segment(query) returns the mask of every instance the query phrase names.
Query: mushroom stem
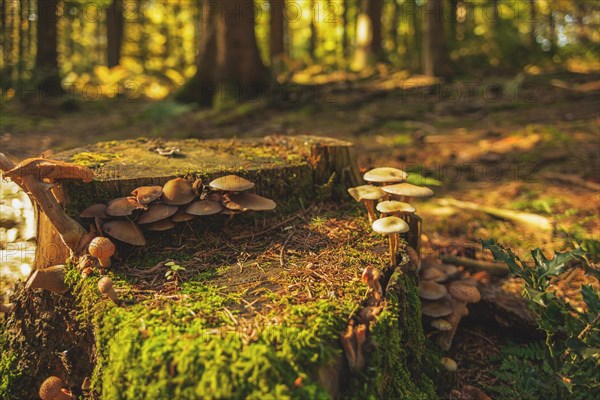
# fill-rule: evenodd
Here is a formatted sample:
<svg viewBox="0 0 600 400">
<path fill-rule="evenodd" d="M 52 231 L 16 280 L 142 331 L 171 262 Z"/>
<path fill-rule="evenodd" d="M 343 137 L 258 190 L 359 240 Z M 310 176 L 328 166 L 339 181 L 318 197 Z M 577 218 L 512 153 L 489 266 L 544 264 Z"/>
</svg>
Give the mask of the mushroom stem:
<svg viewBox="0 0 600 400">
<path fill-rule="evenodd" d="M 396 260 L 395 253 L 394 248 L 395 250 L 394 239 L 395 235 L 393 234 L 389 234 L 389 244 L 390 260 L 393 267 L 396 267 Z"/>
<path fill-rule="evenodd" d="M 109 257 L 107 258 L 98 258 L 99 263 L 102 268 L 109 268 L 111 265 L 111 258 Z"/>
<path fill-rule="evenodd" d="M 367 210 L 370 225 L 371 224 L 377 219 L 374 206 L 374 201 L 372 200 L 363 200 L 363 204 L 364 203 Z"/>
<path fill-rule="evenodd" d="M 352 325 L 348 325 L 346 332 L 340 336 L 341 342 L 349 365 L 351 369 L 355 369 L 357 362 L 357 358 L 356 353 L 354 348 L 355 346 L 355 340 L 354 329 Z"/>
<path fill-rule="evenodd" d="M 26 282 L 26 289 L 35 289 L 39 288 L 51 291 L 60 294 L 65 293 L 68 289 L 64 282 L 64 265 L 59 265 L 41 269 L 36 269 Z"/>
<path fill-rule="evenodd" d="M 444 351 L 448 351 L 451 347 L 453 339 L 457 331 L 458 326 L 460 322 L 463 317 L 469 314 L 466 304 L 466 302 L 455 299 L 453 299 L 453 312 L 446 318 L 448 322 L 452 325 L 451 329 L 447 331 L 443 331 L 438 337 L 436 342 L 440 348 Z"/>
<path fill-rule="evenodd" d="M 116 292 L 112 286 L 106 293 L 105 293 L 107 297 L 117 305 L 119 305 L 119 301 Z"/>
<path fill-rule="evenodd" d="M 355 369 L 360 370 L 364 368 L 366 364 L 366 362 L 363 350 L 364 343 L 366 342 L 366 334 L 367 328 L 365 324 L 359 324 L 355 332 L 356 336 L 356 342 L 357 346 L 356 355 L 356 360 Z"/>
</svg>

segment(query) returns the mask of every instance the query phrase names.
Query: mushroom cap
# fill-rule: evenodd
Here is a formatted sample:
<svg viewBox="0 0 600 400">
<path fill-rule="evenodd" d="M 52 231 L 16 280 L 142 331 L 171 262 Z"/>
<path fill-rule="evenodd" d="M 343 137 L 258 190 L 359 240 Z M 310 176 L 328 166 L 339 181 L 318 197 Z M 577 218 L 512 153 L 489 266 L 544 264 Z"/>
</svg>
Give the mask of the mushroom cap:
<svg viewBox="0 0 600 400">
<path fill-rule="evenodd" d="M 128 220 L 112 220 L 103 224 L 102 228 L 107 234 L 116 239 L 129 244 L 138 246 L 142 246 L 146 244 L 146 241 L 140 228 L 134 223 Z"/>
<path fill-rule="evenodd" d="M 209 186 L 214 189 L 223 191 L 238 192 L 248 190 L 254 188 L 254 183 L 241 177 L 234 175 L 228 175 L 216 179 L 210 182 Z"/>
<path fill-rule="evenodd" d="M 126 216 L 131 215 L 134 210 L 138 209 L 142 209 L 145 207 L 140 203 L 139 203 L 135 197 L 123 197 L 114 199 L 109 202 L 105 211 L 109 216 Z"/>
<path fill-rule="evenodd" d="M 381 275 L 381 273 L 378 269 L 373 267 L 369 265 L 369 266 L 365 267 L 363 270 L 361 277 L 361 281 L 366 285 L 369 281 L 378 279 Z"/>
<path fill-rule="evenodd" d="M 188 206 L 186 210 L 186 213 L 197 216 L 213 215 L 223 211 L 224 207 L 220 202 L 209 200 L 201 200 L 193 203 Z"/>
<path fill-rule="evenodd" d="M 434 328 L 441 331 L 448 331 L 452 329 L 452 324 L 448 321 L 444 319 L 436 319 L 432 321 L 431 321 L 430 325 Z"/>
<path fill-rule="evenodd" d="M 190 221 L 194 219 L 194 215 L 188 213 L 183 209 L 181 209 L 171 217 L 171 220 L 176 223 Z"/>
<path fill-rule="evenodd" d="M 384 213 L 413 213 L 417 211 L 413 206 L 408 203 L 398 201 L 394 200 L 390 200 L 388 201 L 384 201 L 377 204 L 376 208 L 379 212 Z"/>
<path fill-rule="evenodd" d="M 276 203 L 272 200 L 255 194 L 249 193 L 243 193 L 239 194 L 231 195 L 229 197 L 230 201 L 225 203 L 225 206 L 230 209 L 239 209 L 243 211 L 268 211 L 272 210 L 276 208 Z M 229 206 L 235 204 L 234 208 Z"/>
<path fill-rule="evenodd" d="M 425 267 L 427 268 L 422 268 L 421 273 L 421 279 L 424 281 L 428 281 L 443 282 L 447 280 L 449 276 L 442 271 L 436 268 L 432 267 Z"/>
<path fill-rule="evenodd" d="M 385 192 L 382 191 L 381 188 L 371 185 L 363 185 L 355 187 L 348 189 L 348 193 L 357 201 L 372 200 L 379 200 L 385 196 Z"/>
<path fill-rule="evenodd" d="M 372 227 L 375 232 L 383 234 L 402 233 L 409 231 L 409 227 L 407 223 L 402 219 L 397 217 L 392 216 L 390 217 L 381 218 L 373 222 Z"/>
<path fill-rule="evenodd" d="M 175 223 L 170 219 L 164 219 L 157 221 L 144 225 L 144 229 L 148 231 L 166 231 L 171 229 L 175 227 Z"/>
<path fill-rule="evenodd" d="M 64 385 L 61 379 L 55 376 L 49 376 L 41 385 L 38 394 L 42 400 L 53 400 L 57 397 L 62 393 L 62 389 Z"/>
<path fill-rule="evenodd" d="M 481 297 L 479 290 L 475 287 L 460 281 L 453 281 L 449 286 L 449 290 L 450 294 L 454 299 L 462 301 L 468 303 L 475 303 L 480 301 Z"/>
<path fill-rule="evenodd" d="M 163 190 L 162 199 L 163 203 L 170 205 L 184 205 L 193 201 L 196 196 L 196 193 L 192 187 L 192 182 L 188 180 L 180 178 L 176 178 L 171 180 L 170 180 L 164 185 Z"/>
<path fill-rule="evenodd" d="M 79 216 L 82 218 L 108 218 L 108 215 L 106 213 L 107 205 L 103 204 L 95 204 L 85 209 L 81 212 Z"/>
<path fill-rule="evenodd" d="M 88 250 L 91 256 L 104 259 L 112 257 L 115 251 L 115 246 L 110 239 L 103 237 L 96 237 L 89 243 Z"/>
<path fill-rule="evenodd" d="M 437 263 L 433 265 L 433 268 L 437 269 L 445 273 L 449 277 L 454 275 L 458 273 L 458 269 L 455 265 L 448 264 Z"/>
<path fill-rule="evenodd" d="M 111 278 L 107 276 L 105 276 L 100 279 L 97 284 L 100 293 L 105 294 L 109 292 L 112 289 L 113 285 Z"/>
<path fill-rule="evenodd" d="M 442 298 L 434 301 L 422 301 L 422 312 L 424 315 L 436 318 L 443 317 L 451 314 L 453 311 L 452 301 L 447 297 Z"/>
<path fill-rule="evenodd" d="M 433 281 L 421 281 L 419 284 L 419 296 L 424 299 L 431 300 L 436 300 L 441 298 L 445 296 L 448 292 L 447 288 L 443 285 L 440 284 Z"/>
<path fill-rule="evenodd" d="M 406 172 L 396 168 L 388 167 L 382 167 L 378 168 L 375 168 L 365 173 L 363 177 L 365 181 L 369 182 L 384 183 L 394 183 L 403 182 L 407 180 L 408 175 Z"/>
<path fill-rule="evenodd" d="M 141 204 L 147 204 L 153 201 L 159 199 L 162 195 L 164 189 L 160 186 L 144 186 L 134 189 L 131 194 L 136 197 Z"/>
<path fill-rule="evenodd" d="M 397 183 L 399 184 L 390 185 L 382 187 L 382 190 L 386 193 L 393 195 L 399 196 L 416 197 L 427 197 L 433 195 L 434 193 L 432 190 L 426 187 L 418 186 L 408 183 Z"/>
<path fill-rule="evenodd" d="M 29 158 L 22 161 L 9 171 L 6 171 L 3 175 L 11 179 L 33 174 L 40 180 L 47 179 L 78 179 L 87 183 L 93 181 L 93 171 L 89 168 L 78 164 L 44 158 Z"/>
<path fill-rule="evenodd" d="M 440 362 L 444 368 L 448 371 L 453 372 L 457 370 L 457 363 L 452 359 L 448 357 L 442 357 L 440 360 Z"/>
<path fill-rule="evenodd" d="M 176 213 L 180 209 L 176 206 L 159 203 L 150 204 L 147 211 L 144 211 L 136 221 L 137 224 L 147 224 L 151 223 L 168 218 Z"/>
</svg>

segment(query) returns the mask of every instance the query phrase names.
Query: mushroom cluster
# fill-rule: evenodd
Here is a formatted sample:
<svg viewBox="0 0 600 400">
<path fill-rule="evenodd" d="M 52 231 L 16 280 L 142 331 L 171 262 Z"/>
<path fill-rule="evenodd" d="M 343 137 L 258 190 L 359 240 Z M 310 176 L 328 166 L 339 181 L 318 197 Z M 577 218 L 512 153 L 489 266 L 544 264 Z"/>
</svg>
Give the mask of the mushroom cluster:
<svg viewBox="0 0 600 400">
<path fill-rule="evenodd" d="M 461 279 L 458 268 L 452 265 L 438 263 L 432 259 L 424 259 L 420 271 L 419 294 L 422 301 L 422 313 L 426 322 L 435 329 L 436 343 L 445 351 L 449 350 L 460 321 L 465 316 L 469 314 L 466 304 L 478 302 L 481 298 L 480 293 L 476 286 L 476 282 L 468 279 Z"/>
<path fill-rule="evenodd" d="M 113 199 L 106 204 L 92 205 L 81 212 L 80 217 L 94 219 L 99 233 L 104 233 L 117 240 L 136 246 L 146 245 L 144 231 L 164 231 L 174 228 L 176 223 L 189 221 L 198 216 L 206 216 L 220 213 L 230 215 L 251 211 L 264 211 L 273 210 L 276 206 L 275 201 L 247 192 L 254 187 L 254 183 L 235 175 L 228 175 L 214 180 L 206 187 L 200 179 L 193 181 L 181 178 L 171 179 L 162 186 L 144 186 L 135 189 L 130 196 Z M 109 245 L 104 242 L 102 247 L 90 246 L 89 250 L 91 255 L 98 258 L 102 267 L 109 267 L 112 253 Z"/>
<path fill-rule="evenodd" d="M 413 198 L 433 196 L 433 191 L 428 188 L 414 185 L 406 182 L 409 174 L 399 169 L 388 167 L 382 167 L 373 169 L 365 173 L 363 177 L 368 184 L 348 189 L 349 194 L 357 201 L 364 203 L 368 213 L 369 221 L 376 232 L 389 235 L 390 263 L 396 267 L 398 251 L 400 247 L 400 234 L 406 234 L 402 236 L 415 251 L 420 254 L 421 219 L 416 213 L 416 209 L 408 202 Z M 376 211 L 380 213 L 378 220 Z"/>
</svg>

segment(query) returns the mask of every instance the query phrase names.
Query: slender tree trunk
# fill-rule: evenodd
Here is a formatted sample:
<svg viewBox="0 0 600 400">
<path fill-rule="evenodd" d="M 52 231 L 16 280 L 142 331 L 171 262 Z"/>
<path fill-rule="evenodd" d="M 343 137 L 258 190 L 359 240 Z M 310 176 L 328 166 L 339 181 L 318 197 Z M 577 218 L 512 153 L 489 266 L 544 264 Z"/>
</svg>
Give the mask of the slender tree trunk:
<svg viewBox="0 0 600 400">
<path fill-rule="evenodd" d="M 370 57 L 378 61 L 383 60 L 384 56 L 382 42 L 383 37 L 382 30 L 382 14 L 384 2 L 383 0 L 368 0 L 366 11 L 371 25 L 371 39 L 369 45 L 369 49 Z"/>
<path fill-rule="evenodd" d="M 536 27 L 537 11 L 535 3 L 535 0 L 529 0 L 529 6 L 530 10 L 529 14 L 530 24 L 530 33 L 529 31 L 530 37 L 530 44 L 532 48 L 535 48 L 537 43 L 536 38 Z"/>
<path fill-rule="evenodd" d="M 285 54 L 284 38 L 285 34 L 284 25 L 284 18 L 285 0 L 270 0 L 270 51 L 271 65 L 274 66 Z"/>
<path fill-rule="evenodd" d="M 414 33 L 414 43 L 413 48 L 416 55 L 414 58 L 413 67 L 413 71 L 421 71 L 422 67 L 422 63 L 423 57 L 422 58 L 423 42 L 423 22 L 421 16 L 421 7 L 416 0 L 412 0 L 412 6 L 413 8 L 412 13 L 413 15 L 412 22 Z"/>
<path fill-rule="evenodd" d="M 146 73 L 147 71 L 148 45 L 147 46 L 148 41 L 145 29 L 146 24 L 146 20 L 144 11 L 143 0 L 136 0 L 136 9 L 138 16 L 140 36 L 139 35 L 138 50 L 138 59 L 142 67 L 143 72 Z"/>
<path fill-rule="evenodd" d="M 428 0 L 426 4 L 425 20 L 426 26 L 426 32 L 423 50 L 423 71 L 425 75 L 441 77 L 447 79 L 451 79 L 453 73 L 444 36 L 444 28 L 443 5 L 442 0 Z"/>
<path fill-rule="evenodd" d="M 579 42 L 586 45 L 590 43 L 590 40 L 587 33 L 585 24 L 583 20 L 587 13 L 586 6 L 584 2 L 577 2 L 575 6 L 576 35 Z"/>
<path fill-rule="evenodd" d="M 35 65 L 36 73 L 40 80 L 40 88 L 43 90 L 60 90 L 60 79 L 59 75 L 57 45 L 58 43 L 57 24 L 58 18 L 57 14 L 58 8 L 58 0 L 37 0 L 37 49 Z"/>
<path fill-rule="evenodd" d="M 20 83 L 23 78 L 25 62 L 26 62 L 25 57 L 25 28 L 27 19 L 26 12 L 26 6 L 27 0 L 19 0 L 19 18 L 18 41 L 18 65 L 17 69 L 18 75 L 17 79 Z"/>
<path fill-rule="evenodd" d="M 400 4 L 394 0 L 393 3 L 392 20 L 389 29 L 389 35 L 392 41 L 392 52 L 397 53 L 398 51 L 400 38 L 399 36 L 400 14 Z"/>
<path fill-rule="evenodd" d="M 457 18 L 458 4 L 458 0 L 450 0 L 449 3 L 450 7 L 449 8 L 449 19 L 448 17 L 450 24 L 450 40 L 454 45 L 457 39 Z"/>
<path fill-rule="evenodd" d="M 551 45 L 552 52 L 556 52 L 556 23 L 554 15 L 554 11 L 550 10 L 548 15 L 549 37 L 549 38 Z"/>
<path fill-rule="evenodd" d="M 314 62 L 316 57 L 315 55 L 316 51 L 317 43 L 317 34 L 318 36 L 317 30 L 316 23 L 315 19 L 317 18 L 317 5 L 315 0 L 310 0 L 310 31 L 309 46 L 308 50 L 310 59 Z"/>
<path fill-rule="evenodd" d="M 348 21 L 349 15 L 349 0 L 343 0 L 342 21 L 342 26 L 343 30 L 342 37 L 342 51 L 344 59 L 348 56 L 349 52 L 348 44 L 349 40 L 348 33 L 349 25 Z"/>
<path fill-rule="evenodd" d="M 122 0 L 112 0 L 112 2 L 106 10 L 106 20 L 107 42 L 107 66 L 110 68 L 114 67 L 120 64 L 122 46 L 124 34 L 124 22 L 123 5 Z"/>
</svg>

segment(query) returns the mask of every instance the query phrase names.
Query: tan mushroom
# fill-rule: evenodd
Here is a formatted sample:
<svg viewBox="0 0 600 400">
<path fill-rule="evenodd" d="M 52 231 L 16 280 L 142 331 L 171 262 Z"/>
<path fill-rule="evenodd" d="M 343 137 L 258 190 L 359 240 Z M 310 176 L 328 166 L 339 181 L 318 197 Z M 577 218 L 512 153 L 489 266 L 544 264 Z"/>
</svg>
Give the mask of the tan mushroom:
<svg viewBox="0 0 600 400">
<path fill-rule="evenodd" d="M 163 220 L 168 218 L 175 214 L 179 209 L 177 206 L 170 205 L 159 203 L 148 205 L 148 209 L 141 214 L 136 220 L 136 223 L 140 225 L 153 223 L 157 221 Z"/>
<path fill-rule="evenodd" d="M 460 281 L 453 281 L 449 286 L 448 290 L 451 296 L 456 300 L 461 301 L 467 303 L 475 303 L 480 301 L 481 297 L 479 290 L 475 287 L 468 283 Z"/>
<path fill-rule="evenodd" d="M 214 180 L 209 183 L 210 188 L 222 191 L 229 192 L 240 192 L 248 190 L 253 188 L 255 184 L 245 179 L 235 175 L 227 175 Z"/>
<path fill-rule="evenodd" d="M 417 186 L 409 183 L 399 183 L 382 187 L 383 191 L 391 195 L 400 197 L 400 201 L 408 201 L 409 198 L 418 197 L 428 197 L 434 194 L 432 190 L 426 187 Z"/>
<path fill-rule="evenodd" d="M 355 331 L 357 348 L 356 349 L 356 363 L 355 367 L 358 371 L 364 368 L 366 364 L 366 359 L 364 353 L 364 346 L 366 342 L 367 328 L 366 324 L 359 324 Z"/>
<path fill-rule="evenodd" d="M 380 216 L 384 217 L 388 215 L 399 216 L 406 214 L 412 214 L 416 212 L 416 210 L 413 206 L 408 203 L 398 201 L 394 200 L 387 200 L 389 201 L 384 201 L 377 204 L 376 208 L 382 215 Z"/>
<path fill-rule="evenodd" d="M 134 210 L 146 208 L 140 203 L 139 203 L 135 197 L 122 197 L 114 199 L 109 202 L 105 211 L 109 216 L 128 216 L 132 214 Z"/>
<path fill-rule="evenodd" d="M 378 187 L 371 185 L 364 185 L 356 187 L 350 188 L 349 187 L 348 192 L 355 200 L 364 204 L 367 210 L 368 214 L 369 221 L 372 225 L 377 218 L 374 205 L 376 201 L 384 197 L 385 193 Z"/>
<path fill-rule="evenodd" d="M 180 178 L 176 178 L 171 180 L 170 180 L 164 185 L 163 189 L 162 202 L 169 205 L 183 205 L 191 203 L 197 195 L 192 186 L 192 182 L 188 180 Z"/>
<path fill-rule="evenodd" d="M 150 203 L 158 199 L 162 196 L 163 192 L 163 188 L 160 186 L 143 186 L 133 190 L 131 194 L 137 198 L 138 202 L 145 205 Z"/>
<path fill-rule="evenodd" d="M 436 300 L 446 296 L 447 292 L 447 288 L 443 285 L 440 284 L 433 281 L 421 281 L 419 284 L 419 296 L 424 299 L 429 300 Z"/>
<path fill-rule="evenodd" d="M 72 399 L 72 396 L 64 392 L 63 389 L 64 384 L 61 379 L 55 376 L 49 376 L 41 385 L 38 394 L 42 400 L 67 400 Z"/>
<path fill-rule="evenodd" d="M 363 177 L 365 181 L 375 183 L 388 184 L 392 183 L 405 182 L 408 176 L 406 172 L 396 168 L 388 167 L 378 167 L 380 168 L 375 168 L 365 173 Z"/>
<path fill-rule="evenodd" d="M 96 204 L 87 208 L 80 213 L 80 217 L 83 218 L 100 218 L 105 219 L 109 217 L 106 213 L 107 205 L 103 204 Z"/>
<path fill-rule="evenodd" d="M 228 196 L 229 201 L 226 200 L 225 205 L 229 209 L 245 211 L 268 211 L 272 210 L 276 208 L 276 204 L 273 200 L 254 194 L 245 192 L 240 194 L 233 194 Z"/>
<path fill-rule="evenodd" d="M 100 279 L 97 284 L 99 292 L 104 295 L 116 304 L 119 305 L 119 300 L 115 291 L 113 285 L 112 281 L 110 277 L 105 276 Z"/>
<path fill-rule="evenodd" d="M 440 360 L 441 365 L 449 372 L 453 372 L 457 370 L 457 363 L 452 359 L 448 357 L 442 357 Z"/>
<path fill-rule="evenodd" d="M 383 234 L 387 234 L 389 237 L 389 244 L 390 258 L 391 262 L 394 267 L 397 265 L 396 258 L 396 244 L 398 241 L 398 234 L 406 232 L 409 230 L 409 227 L 405 221 L 397 217 L 386 217 L 377 220 L 372 224 L 373 230 L 378 233 Z"/>
<path fill-rule="evenodd" d="M 381 274 L 379 270 L 371 266 L 368 266 L 364 268 L 361 278 L 361 281 L 365 284 L 371 289 L 371 293 L 376 301 L 381 300 L 382 293 L 382 289 L 379 281 Z"/>
<path fill-rule="evenodd" d="M 421 270 L 420 274 L 420 278 L 423 280 L 428 281 L 443 282 L 447 280 L 448 279 L 448 275 L 436 268 L 432 267 L 423 267 Z"/>
<path fill-rule="evenodd" d="M 440 331 L 448 331 L 452 329 L 452 326 L 447 320 L 443 319 L 436 319 L 432 321 L 431 321 L 430 325 L 434 328 Z"/>
<path fill-rule="evenodd" d="M 211 215 L 219 213 L 224 209 L 223 205 L 219 202 L 210 200 L 200 200 L 202 201 L 197 201 L 189 205 L 186 210 L 186 213 L 197 216 L 202 216 Z"/>
<path fill-rule="evenodd" d="M 101 268 L 109 268 L 111 265 L 111 258 L 114 254 L 115 250 L 115 246 L 108 238 L 102 237 L 96 237 L 89 243 L 88 250 L 90 255 L 98 259 Z"/>
<path fill-rule="evenodd" d="M 194 219 L 194 215 L 188 213 L 183 209 L 181 209 L 171 217 L 171 220 L 176 223 L 185 222 L 186 222 L 190 221 Z"/>
<path fill-rule="evenodd" d="M 112 220 L 114 221 L 109 221 L 103 224 L 102 228 L 107 234 L 116 239 L 129 244 L 137 246 L 145 246 L 146 241 L 142 232 L 136 224 L 127 220 Z"/>
<path fill-rule="evenodd" d="M 175 224 L 172 220 L 168 219 L 164 219 L 162 220 L 157 221 L 144 225 L 143 224 L 143 228 L 148 231 L 166 231 L 174 228 Z"/>
<path fill-rule="evenodd" d="M 349 367 L 352 369 L 356 368 L 356 357 L 357 359 L 356 350 L 356 338 L 353 325 L 349 324 L 346 331 L 340 335 L 340 339 L 348 362 Z"/>
<path fill-rule="evenodd" d="M 51 291 L 60 294 L 65 293 L 68 289 L 64 282 L 65 265 L 58 265 L 41 269 L 36 269 L 28 279 L 25 288 L 28 289 L 42 289 Z"/>
<path fill-rule="evenodd" d="M 438 345 L 442 350 L 447 351 L 451 348 L 452 341 L 455 335 L 459 325 L 461 319 L 469 314 L 469 312 L 464 301 L 453 299 L 451 301 L 452 307 L 452 311 L 446 318 L 451 325 L 452 325 L 452 329 L 448 331 L 442 332 L 437 336 L 436 341 Z"/>
<path fill-rule="evenodd" d="M 448 296 L 437 300 L 431 301 L 422 301 L 422 311 L 423 315 L 429 316 L 434 318 L 438 318 L 448 316 L 453 312 L 453 308 L 452 301 Z"/>
</svg>

